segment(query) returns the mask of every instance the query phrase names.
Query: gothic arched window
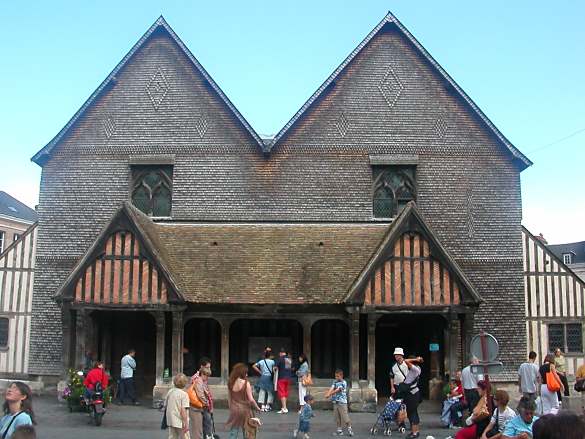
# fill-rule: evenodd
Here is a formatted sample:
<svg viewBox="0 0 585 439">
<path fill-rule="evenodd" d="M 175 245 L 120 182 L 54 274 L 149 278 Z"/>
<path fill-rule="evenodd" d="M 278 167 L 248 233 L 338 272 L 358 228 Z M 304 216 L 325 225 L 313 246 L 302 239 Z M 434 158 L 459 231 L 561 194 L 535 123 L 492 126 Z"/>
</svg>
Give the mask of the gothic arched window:
<svg viewBox="0 0 585 439">
<path fill-rule="evenodd" d="M 404 208 L 409 201 L 416 200 L 416 191 L 415 166 L 374 166 L 373 171 L 374 182 L 373 189 L 373 215 L 377 218 L 394 218 Z"/>
<path fill-rule="evenodd" d="M 147 215 L 157 217 L 167 217 L 171 216 L 172 199 L 172 166 L 143 165 L 145 166 L 132 166 L 132 204 Z"/>
</svg>

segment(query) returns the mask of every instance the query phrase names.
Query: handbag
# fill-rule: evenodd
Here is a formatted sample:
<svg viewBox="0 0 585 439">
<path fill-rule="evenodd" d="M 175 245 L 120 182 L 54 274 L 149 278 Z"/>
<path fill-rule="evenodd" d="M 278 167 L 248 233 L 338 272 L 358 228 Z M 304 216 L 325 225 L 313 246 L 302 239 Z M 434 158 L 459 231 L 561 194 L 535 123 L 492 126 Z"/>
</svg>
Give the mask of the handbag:
<svg viewBox="0 0 585 439">
<path fill-rule="evenodd" d="M 585 378 L 581 378 L 576 381 L 574 385 L 574 390 L 578 392 L 582 392 L 585 391 Z"/>
<path fill-rule="evenodd" d="M 559 391 L 560 391 L 561 387 L 560 380 L 556 372 L 547 372 L 545 376 L 546 377 L 547 389 L 551 392 L 555 393 Z"/>
<path fill-rule="evenodd" d="M 166 430 L 168 427 L 166 415 L 167 413 L 167 408 L 165 404 L 164 409 L 161 422 L 161 430 Z"/>
<path fill-rule="evenodd" d="M 311 386 L 314 384 L 312 378 L 311 374 L 310 372 L 301 377 L 301 384 L 305 387 Z"/>
</svg>

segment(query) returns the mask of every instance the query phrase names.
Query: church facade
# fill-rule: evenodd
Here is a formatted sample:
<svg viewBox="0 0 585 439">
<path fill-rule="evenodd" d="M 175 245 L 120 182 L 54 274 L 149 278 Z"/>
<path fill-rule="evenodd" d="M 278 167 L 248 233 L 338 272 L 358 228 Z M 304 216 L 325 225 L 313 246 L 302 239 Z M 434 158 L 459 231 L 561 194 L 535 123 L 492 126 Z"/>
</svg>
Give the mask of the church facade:
<svg viewBox="0 0 585 439">
<path fill-rule="evenodd" d="M 329 379 L 335 367 L 345 368 L 356 403 L 388 392 L 387 374 L 394 345 L 425 358 L 423 381 L 451 372 L 467 361 L 469 338 L 483 328 L 499 338 L 505 370 L 500 379 L 511 378 L 526 353 L 522 252 L 520 172 L 532 163 L 512 145 L 392 13 L 387 15 L 317 90 L 274 138 L 262 140 L 162 17 L 155 22 L 54 139 L 32 158 L 42 167 L 29 374 L 47 377 L 61 375 L 65 368 L 82 363 L 87 351 L 107 361 L 116 376 L 120 356 L 131 346 L 137 350 L 139 389 L 146 393 L 161 382 L 165 368 L 174 373 L 182 368 L 182 348 L 211 357 L 216 383 L 225 382 L 231 364 L 254 361 L 265 344 L 282 345 L 295 354 L 307 353 L 315 379 Z"/>
</svg>

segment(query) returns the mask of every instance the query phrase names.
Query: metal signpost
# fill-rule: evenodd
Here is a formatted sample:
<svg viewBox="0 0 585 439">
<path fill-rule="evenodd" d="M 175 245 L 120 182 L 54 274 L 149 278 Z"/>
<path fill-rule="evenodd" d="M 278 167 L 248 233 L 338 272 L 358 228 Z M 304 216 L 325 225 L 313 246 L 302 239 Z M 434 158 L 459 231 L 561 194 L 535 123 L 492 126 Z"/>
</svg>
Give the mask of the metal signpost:
<svg viewBox="0 0 585 439">
<path fill-rule="evenodd" d="M 479 335 L 474 336 L 471 341 L 470 348 L 472 355 L 479 359 L 479 364 L 470 366 L 473 374 L 483 374 L 487 385 L 487 394 L 486 396 L 490 413 L 493 412 L 491 393 L 491 386 L 489 378 L 489 373 L 500 373 L 503 369 L 503 364 L 496 360 L 499 353 L 499 344 L 496 338 L 482 330 Z"/>
</svg>

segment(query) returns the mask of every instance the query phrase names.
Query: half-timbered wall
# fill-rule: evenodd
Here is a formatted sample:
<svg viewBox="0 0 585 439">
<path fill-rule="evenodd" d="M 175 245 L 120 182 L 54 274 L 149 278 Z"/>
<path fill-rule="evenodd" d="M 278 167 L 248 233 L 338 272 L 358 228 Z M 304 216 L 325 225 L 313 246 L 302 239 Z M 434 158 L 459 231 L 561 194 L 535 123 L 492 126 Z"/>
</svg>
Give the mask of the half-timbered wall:
<svg viewBox="0 0 585 439">
<path fill-rule="evenodd" d="M 36 245 L 37 231 L 37 224 L 34 224 L 16 241 L 5 250 L 0 256 L 0 319 L 8 319 L 3 321 L 3 329 L 7 329 L 6 339 L 7 343 L 0 346 L 0 374 L 4 376 L 24 375 L 28 373 L 30 331 Z"/>
<path fill-rule="evenodd" d="M 528 337 L 528 349 L 536 352 L 541 361 L 549 351 L 549 344 L 548 329 L 550 324 L 566 324 L 575 323 L 582 324 L 585 314 L 585 284 L 569 269 L 541 242 L 523 227 L 522 235 L 523 241 L 526 325 Z M 583 351 L 573 353 L 566 353 L 568 374 L 573 374 L 578 366 L 583 364 Z"/>
<path fill-rule="evenodd" d="M 447 269 L 441 262 L 431 256 L 428 242 L 422 235 L 415 233 L 405 233 L 394 244 L 393 255 L 377 268 L 366 287 L 364 301 L 365 305 L 394 306 L 425 306 L 456 305 L 461 302 L 460 288 Z"/>
<path fill-rule="evenodd" d="M 140 242 L 132 232 L 120 231 L 113 234 L 108 238 L 101 254 L 87 267 L 77 281 L 74 296 L 74 303 L 91 303 L 105 305 L 132 304 L 166 304 L 168 287 L 166 282 L 152 262 L 142 254 Z"/>
</svg>

